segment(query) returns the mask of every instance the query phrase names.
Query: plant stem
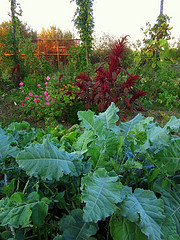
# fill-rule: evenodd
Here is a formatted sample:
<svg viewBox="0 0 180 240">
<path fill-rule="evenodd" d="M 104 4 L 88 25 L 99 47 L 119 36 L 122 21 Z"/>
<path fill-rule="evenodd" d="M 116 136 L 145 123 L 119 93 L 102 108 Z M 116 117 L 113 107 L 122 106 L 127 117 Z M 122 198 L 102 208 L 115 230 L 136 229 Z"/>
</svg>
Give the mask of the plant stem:
<svg viewBox="0 0 180 240">
<path fill-rule="evenodd" d="M 14 238 L 15 238 L 15 232 L 13 226 L 9 224 L 9 227 Z M 4 174 L 4 180 L 6 186 L 7 184 L 7 176 L 8 175 Z M 4 164 L 2 167 L 3 170 L 5 170 Z M 1 159 L 1 154 L 0 156 L 0 161 Z M 6 197 L 7 198 L 8 198 L 7 194 Z"/>
<path fill-rule="evenodd" d="M 29 183 L 29 178 L 23 190 L 23 194 L 24 194 Z"/>
</svg>

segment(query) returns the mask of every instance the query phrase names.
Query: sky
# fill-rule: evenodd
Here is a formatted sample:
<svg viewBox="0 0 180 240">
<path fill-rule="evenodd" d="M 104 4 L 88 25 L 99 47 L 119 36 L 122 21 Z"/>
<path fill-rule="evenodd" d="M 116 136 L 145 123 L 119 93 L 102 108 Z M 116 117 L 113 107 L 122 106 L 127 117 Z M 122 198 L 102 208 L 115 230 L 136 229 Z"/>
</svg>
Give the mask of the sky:
<svg viewBox="0 0 180 240">
<path fill-rule="evenodd" d="M 129 41 L 134 42 L 137 40 L 142 40 L 144 36 L 141 28 L 146 26 L 146 22 L 150 22 L 153 26 L 160 12 L 160 0 L 94 0 L 93 5 L 93 14 L 95 26 L 94 31 L 94 37 L 100 38 L 104 33 L 117 39 L 125 35 L 130 35 Z M 46 29 L 53 25 L 60 28 L 63 31 L 71 31 L 77 38 L 78 36 L 76 29 L 72 20 L 77 7 L 75 2 L 71 2 L 70 0 L 17 0 L 22 8 L 23 14 L 20 19 L 25 22 L 34 30 L 40 33 L 43 27 Z M 180 0 L 164 0 L 164 13 L 171 17 L 171 20 L 170 24 L 173 28 L 171 32 L 177 42 L 180 37 L 180 15 L 179 11 L 180 7 Z M 0 0 L 0 22 L 7 21 L 11 18 L 7 15 L 10 11 L 10 5 L 9 0 Z"/>
</svg>

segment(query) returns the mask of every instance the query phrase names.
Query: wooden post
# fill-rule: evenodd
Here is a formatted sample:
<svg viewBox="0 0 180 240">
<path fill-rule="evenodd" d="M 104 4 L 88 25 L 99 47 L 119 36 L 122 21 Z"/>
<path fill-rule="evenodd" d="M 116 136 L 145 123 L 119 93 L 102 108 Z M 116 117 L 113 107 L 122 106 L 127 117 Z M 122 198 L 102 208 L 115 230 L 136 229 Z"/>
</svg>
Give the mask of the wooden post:
<svg viewBox="0 0 180 240">
<path fill-rule="evenodd" d="M 60 61 L 59 56 L 59 43 L 58 39 L 56 39 L 57 49 L 57 55 L 58 67 L 58 71 L 60 66 L 60 62 L 59 59 Z"/>
<path fill-rule="evenodd" d="M 38 40 L 37 44 L 38 46 L 37 45 L 38 53 L 38 58 L 40 58 L 40 48 L 39 37 Z"/>
</svg>

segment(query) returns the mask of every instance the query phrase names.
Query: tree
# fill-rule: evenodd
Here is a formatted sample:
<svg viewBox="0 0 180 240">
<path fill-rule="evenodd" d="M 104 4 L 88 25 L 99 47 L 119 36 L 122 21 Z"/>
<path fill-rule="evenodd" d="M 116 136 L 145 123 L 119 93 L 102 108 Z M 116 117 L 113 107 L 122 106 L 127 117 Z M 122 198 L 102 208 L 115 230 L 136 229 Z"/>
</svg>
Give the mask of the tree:
<svg viewBox="0 0 180 240">
<path fill-rule="evenodd" d="M 40 38 L 55 39 L 64 39 L 66 38 L 71 39 L 73 38 L 73 34 L 69 31 L 62 32 L 62 30 L 58 27 L 55 26 L 55 25 L 51 25 L 49 29 L 42 28 L 42 29 L 39 35 L 37 36 Z"/>
<path fill-rule="evenodd" d="M 93 11 L 92 6 L 93 8 L 93 1 L 95 0 L 71 0 L 71 2 L 75 1 L 77 5 L 77 8 L 74 17 L 74 23 L 78 30 L 80 35 L 80 39 L 82 40 L 82 47 L 84 47 L 85 51 L 86 61 L 88 66 L 88 61 L 89 55 L 92 51 L 92 43 L 93 39 L 92 35 L 94 27 Z"/>
<path fill-rule="evenodd" d="M 59 39 L 63 38 L 63 32 L 59 29 L 61 28 L 57 28 L 54 24 L 53 26 L 50 26 L 50 28 L 46 30 L 45 28 L 42 28 L 42 30 L 40 34 L 39 33 L 39 38 L 43 38 L 54 39 Z"/>
</svg>

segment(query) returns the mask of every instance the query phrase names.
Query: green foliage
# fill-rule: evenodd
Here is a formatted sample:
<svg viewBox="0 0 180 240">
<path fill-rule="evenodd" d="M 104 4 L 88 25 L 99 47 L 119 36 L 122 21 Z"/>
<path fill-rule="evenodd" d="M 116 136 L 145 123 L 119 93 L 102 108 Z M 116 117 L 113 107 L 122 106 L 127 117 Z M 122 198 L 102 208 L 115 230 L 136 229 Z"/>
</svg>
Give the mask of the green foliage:
<svg viewBox="0 0 180 240">
<path fill-rule="evenodd" d="M 156 164 L 160 167 L 162 171 L 166 171 L 168 175 L 174 175 L 176 171 L 176 169 L 179 169 L 180 167 L 180 157 L 178 153 L 179 151 L 180 153 L 180 138 L 179 140 L 175 140 L 171 145 L 166 147 L 162 150 L 156 154 Z"/>
<path fill-rule="evenodd" d="M 115 214 L 111 217 L 110 224 L 111 234 L 114 240 L 122 240 L 126 239 L 131 240 L 131 239 L 138 240 L 146 240 L 147 238 L 140 230 L 136 224 L 128 220 L 120 215 L 115 215 Z"/>
<path fill-rule="evenodd" d="M 78 47 L 72 46 L 68 52 L 71 55 L 66 58 L 68 58 L 69 74 L 74 82 L 75 77 L 79 74 L 83 72 L 85 72 L 89 74 L 92 72 L 93 67 L 89 61 L 87 62 L 86 55 L 84 53 L 84 47 L 82 46 L 76 46 Z"/>
<path fill-rule="evenodd" d="M 98 228 L 97 224 L 93 223 L 84 222 L 83 217 L 83 211 L 80 209 L 75 209 L 71 211 L 70 215 L 69 215 L 62 219 L 60 223 L 60 228 L 62 232 L 63 230 L 62 238 L 59 239 L 66 240 L 75 240 L 73 239 L 82 240 L 95 240 L 95 238 L 89 236 L 95 235 L 98 229 Z"/>
<path fill-rule="evenodd" d="M 152 191 L 140 189 L 136 188 L 133 194 L 131 189 L 126 189 L 126 193 L 125 191 L 126 196 L 122 203 L 119 207 L 120 207 L 120 214 L 131 222 L 135 222 L 139 227 L 144 234 L 149 238 L 147 239 L 160 239 L 163 235 L 160 225 L 161 225 L 165 218 L 164 213 L 163 202 L 160 198 L 159 200 Z"/>
<path fill-rule="evenodd" d="M 175 226 L 177 227 L 177 231 L 180 235 L 180 225 L 179 221 L 180 215 L 179 211 L 175 210 L 178 209 L 180 202 L 179 203 L 180 198 L 179 185 L 175 188 L 177 189 L 171 189 L 169 184 L 165 187 L 167 188 L 161 188 L 161 184 L 158 182 L 156 183 L 155 184 L 155 191 L 161 194 L 162 200 L 164 201 L 165 207 L 165 212 L 169 215 L 170 215 L 173 220 L 175 221 Z"/>
<path fill-rule="evenodd" d="M 116 209 L 116 205 L 115 204 L 121 201 L 121 187 L 122 187 L 121 183 L 117 182 L 118 178 L 118 176 L 117 176 L 112 173 L 108 174 L 105 169 L 101 168 L 98 168 L 94 173 L 90 173 L 82 179 L 81 187 L 82 193 L 82 199 L 86 204 L 86 205 L 83 210 L 84 210 L 84 214 L 83 219 L 84 217 L 85 222 L 96 222 L 100 220 L 103 220 L 108 217 L 114 213 Z"/>
<path fill-rule="evenodd" d="M 78 176 L 81 170 L 81 156 L 76 155 L 78 154 L 69 153 L 63 150 L 58 151 L 56 147 L 51 143 L 47 140 L 44 140 L 43 144 L 39 144 L 33 145 L 18 154 L 16 160 L 20 167 L 24 169 L 28 175 L 32 176 L 33 175 L 36 177 L 40 176 L 42 179 L 55 180 L 53 179 L 59 180 L 64 174 L 66 175 L 70 174 L 73 176 Z"/>
<path fill-rule="evenodd" d="M 12 23 L 8 22 L 2 23 L 0 27 L 0 45 L 2 50 L 0 54 L 0 59 L 2 60 L 0 64 L 0 80 L 1 88 L 6 90 L 15 86 L 17 87 L 19 82 L 23 79 L 32 77 L 37 78 L 44 78 L 48 74 L 54 72 L 55 68 L 52 63 L 51 60 L 47 60 L 43 57 L 39 58 L 34 53 L 35 44 L 32 43 L 32 39 L 37 37 L 36 31 L 34 32 L 27 26 L 18 20 L 18 23 L 16 27 L 16 47 L 18 50 L 16 54 L 16 63 L 14 63 L 14 54 L 13 49 L 14 51 L 12 32 Z M 9 53 L 11 55 L 5 55 Z M 25 58 L 21 57 L 25 55 Z"/>
<path fill-rule="evenodd" d="M 35 192 L 31 192 L 27 198 L 20 192 L 17 192 L 12 195 L 10 199 L 2 199 L 0 202 L 0 207 L 1 209 L 0 214 L 0 218 L 1 226 L 6 226 L 4 225 L 11 224 L 13 227 L 18 228 L 21 224 L 22 228 L 23 226 L 27 226 L 30 221 L 31 214 L 32 216 L 32 220 L 35 225 L 39 226 L 43 225 L 45 217 L 46 217 L 48 210 L 47 200 L 45 199 L 39 199 L 39 195 Z"/>
<path fill-rule="evenodd" d="M 179 78 L 179 73 L 174 67 L 175 64 L 178 64 L 178 59 L 172 55 L 172 50 L 169 45 L 168 40 L 170 40 L 171 31 L 172 27 L 171 28 L 169 24 L 170 18 L 166 15 L 160 15 L 157 19 L 156 23 L 152 27 L 150 23 L 146 24 L 147 28 L 144 32 L 145 36 L 140 52 L 135 53 L 135 59 L 136 64 L 135 67 L 137 72 L 142 78 L 140 84 L 143 89 L 148 92 L 147 96 L 151 101 L 155 102 L 164 106 L 170 111 L 173 107 L 178 107 L 179 91 L 180 91 L 178 81 L 174 80 Z"/>
<path fill-rule="evenodd" d="M 74 21 L 75 25 L 79 31 L 80 37 L 83 43 L 82 45 L 84 49 L 84 54 L 86 57 L 87 63 L 88 65 L 88 57 L 92 50 L 92 42 L 93 38 L 92 35 L 94 26 L 93 15 L 93 0 L 73 0 L 71 1 L 75 1 L 77 5 L 77 9 L 74 17 Z"/>
<path fill-rule="evenodd" d="M 113 102 L 106 111 L 97 115 L 91 111 L 78 111 L 80 125 L 76 125 L 68 130 L 60 126 L 50 128 L 46 130 L 32 128 L 26 122 L 20 123 L 13 123 L 5 129 L 0 128 L 0 164 L 1 172 L 0 177 L 1 181 L 0 220 L 1 237 L 18 239 L 20 235 L 25 239 L 32 237 L 36 239 L 52 239 L 56 240 L 83 239 L 107 239 L 122 240 L 126 239 L 173 240 L 180 239 L 179 189 L 179 174 L 180 170 L 179 159 L 179 139 L 180 120 L 175 117 L 171 118 L 163 128 L 150 117 L 146 118 L 140 114 L 128 122 L 118 122 L 118 109 Z"/>
</svg>

